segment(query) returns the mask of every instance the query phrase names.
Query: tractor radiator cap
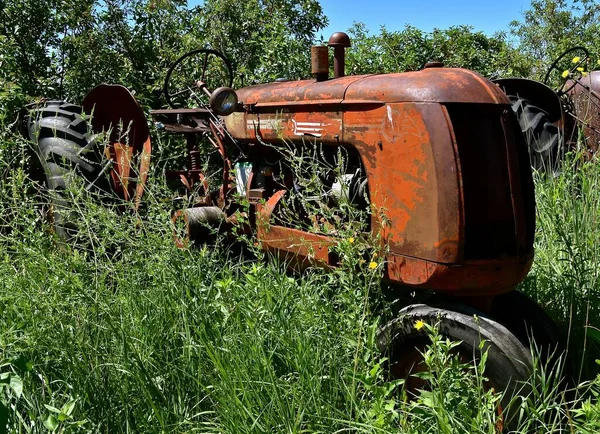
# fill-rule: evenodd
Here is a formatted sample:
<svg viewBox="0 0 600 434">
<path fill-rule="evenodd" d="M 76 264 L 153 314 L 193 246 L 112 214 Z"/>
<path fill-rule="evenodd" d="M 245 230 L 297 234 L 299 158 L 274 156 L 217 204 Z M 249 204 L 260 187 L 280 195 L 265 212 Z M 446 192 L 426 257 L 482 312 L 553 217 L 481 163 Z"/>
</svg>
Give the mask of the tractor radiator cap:
<svg viewBox="0 0 600 434">
<path fill-rule="evenodd" d="M 351 46 L 350 38 L 349 37 L 346 33 L 342 32 L 335 32 L 330 38 L 328 42 L 328 46 L 331 47 L 340 47 L 347 48 Z"/>
</svg>

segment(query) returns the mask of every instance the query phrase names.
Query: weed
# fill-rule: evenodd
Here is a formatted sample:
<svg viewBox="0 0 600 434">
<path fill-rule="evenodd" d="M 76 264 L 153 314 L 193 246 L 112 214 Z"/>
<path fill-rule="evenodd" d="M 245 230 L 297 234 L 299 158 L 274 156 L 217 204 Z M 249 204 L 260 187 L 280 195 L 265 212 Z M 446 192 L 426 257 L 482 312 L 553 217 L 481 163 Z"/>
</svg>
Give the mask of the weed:
<svg viewBox="0 0 600 434">
<path fill-rule="evenodd" d="M 260 255 L 252 262 L 222 244 L 191 249 L 176 249 L 168 223 L 172 205 L 159 199 L 167 194 L 158 176 L 153 177 L 145 196 L 145 207 L 141 213 L 120 213 L 117 207 L 101 206 L 90 194 L 75 186 L 69 193 L 83 242 L 78 248 L 56 242 L 42 212 L 43 196 L 29 194 L 37 185 L 27 178 L 25 165 L 13 158 L 0 187 L 0 360 L 0 399 L 3 411 L 0 426 L 11 432 L 193 432 L 497 432 L 499 394 L 485 386 L 485 356 L 475 365 L 465 364 L 453 354 L 454 343 L 443 339 L 434 326 L 427 325 L 432 344 L 423 351 L 426 370 L 420 376 L 429 385 L 412 400 L 404 399 L 402 381 L 386 382 L 385 362 L 374 343 L 380 323 L 390 313 L 380 293 L 382 264 L 378 241 L 367 238 L 362 218 L 346 219 L 308 199 L 309 211 L 325 221 L 305 219 L 301 222 L 316 232 L 336 230 L 338 267 L 330 272 L 312 268 L 291 277 L 284 263 Z M 571 318 L 572 342 L 587 337 L 584 354 L 591 358 L 597 314 L 597 188 L 598 168 L 585 165 L 577 171 L 548 180 L 538 179 L 539 232 L 535 267 L 523 289 L 556 314 Z M 538 368 L 532 381 L 533 395 L 514 404 L 521 415 L 519 432 L 566 429 L 594 432 L 598 423 L 598 379 L 582 384 L 571 399 L 557 390 L 558 370 Z M 341 155 L 325 166 L 336 178 L 348 174 L 347 156 Z M 314 173 L 304 172 L 307 179 L 297 193 L 309 199 Z M 341 181 L 336 201 L 348 196 Z M 18 155 L 14 148 L 2 154 Z"/>
</svg>

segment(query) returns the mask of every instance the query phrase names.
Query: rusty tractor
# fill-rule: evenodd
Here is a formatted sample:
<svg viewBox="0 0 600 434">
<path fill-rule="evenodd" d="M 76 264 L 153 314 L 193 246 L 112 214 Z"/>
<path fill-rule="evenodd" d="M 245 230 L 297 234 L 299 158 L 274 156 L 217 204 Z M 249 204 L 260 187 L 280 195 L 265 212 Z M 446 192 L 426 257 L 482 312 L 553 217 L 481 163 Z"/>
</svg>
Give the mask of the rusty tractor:
<svg viewBox="0 0 600 434">
<path fill-rule="evenodd" d="M 543 82 L 520 78 L 510 78 L 494 80 L 508 95 L 528 145 L 532 167 L 540 171 L 557 172 L 566 151 L 579 149 L 587 159 L 593 158 L 600 146 L 600 71 L 587 72 L 590 64 L 590 53 L 583 47 L 573 47 L 562 53 L 547 70 Z M 552 82 L 560 84 L 553 88 L 549 87 Z"/>
<path fill-rule="evenodd" d="M 207 240 L 207 227 L 225 234 L 246 231 L 261 248 L 286 260 L 294 268 L 317 266 L 332 268 L 341 265 L 335 246 L 339 238 L 334 222 L 353 220 L 347 214 L 350 205 L 360 210 L 360 230 L 373 241 L 372 247 L 383 261 L 383 277 L 394 294 L 408 299 L 396 318 L 381 330 L 380 345 L 388 354 L 391 374 L 405 378 L 418 367 L 427 336 L 413 324 L 420 321 L 439 325 L 441 333 L 461 342 L 458 352 L 468 361 L 481 356 L 483 339 L 488 354 L 486 375 L 496 390 L 516 391 L 531 369 L 530 337 L 551 352 L 559 344 L 559 335 L 549 317 L 533 302 L 514 290 L 532 267 L 535 224 L 534 186 L 526 145 L 508 96 L 496 84 L 469 70 L 449 68 L 433 61 L 419 71 L 377 75 L 345 76 L 344 54 L 351 41 L 345 33 L 334 33 L 327 46 L 313 47 L 311 54 L 313 79 L 275 82 L 232 89 L 233 71 L 228 60 L 218 51 L 199 49 L 181 56 L 167 72 L 164 93 L 170 108 L 150 112 L 157 126 L 168 134 L 184 135 L 187 148 L 187 168 L 166 173 L 189 194 L 188 207 L 174 212 L 173 222 L 185 227 L 185 234 L 177 237 L 179 245 Z M 109 139 L 105 154 L 113 163 L 109 182 L 122 199 L 140 203 L 149 167 L 151 148 L 146 118 L 131 94 L 122 86 L 99 85 L 82 101 L 83 112 L 92 113 L 91 128 Z M 81 166 L 92 185 L 97 173 L 85 170 L 89 159 L 82 157 L 92 139 L 83 133 L 81 109 L 52 102 L 36 109 L 30 119 L 30 133 L 39 135 L 38 154 L 45 163 L 51 189 L 63 186 L 62 167 L 53 167 L 52 153 Z M 203 161 L 206 146 L 220 155 L 219 183 L 212 186 Z M 302 162 L 308 163 L 324 169 L 318 177 L 319 197 L 309 192 L 302 176 Z M 309 204 L 326 202 L 333 213 L 327 214 Z M 333 78 L 330 74 L 328 50 L 334 49 Z M 300 155 L 300 165 L 289 160 Z"/>
</svg>

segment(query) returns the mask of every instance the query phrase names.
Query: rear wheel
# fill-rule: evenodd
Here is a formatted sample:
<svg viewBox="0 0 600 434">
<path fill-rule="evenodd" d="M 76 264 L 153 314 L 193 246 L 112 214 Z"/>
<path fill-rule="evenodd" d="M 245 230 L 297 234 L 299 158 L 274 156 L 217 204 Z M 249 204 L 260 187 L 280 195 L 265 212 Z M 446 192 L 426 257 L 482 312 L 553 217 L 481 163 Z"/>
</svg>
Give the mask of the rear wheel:
<svg viewBox="0 0 600 434">
<path fill-rule="evenodd" d="M 72 212 L 73 205 L 69 191 L 78 180 L 82 180 L 86 190 L 95 193 L 105 193 L 110 191 L 108 179 L 102 168 L 102 154 L 97 152 L 95 144 L 88 133 L 88 124 L 81 107 L 62 101 L 50 101 L 31 109 L 27 122 L 29 138 L 43 170 L 52 208 L 53 225 L 56 233 L 62 240 L 70 240 L 76 235 L 78 227 L 76 214 Z"/>
<path fill-rule="evenodd" d="M 532 167 L 538 170 L 552 172 L 557 170 L 563 154 L 559 129 L 554 123 L 550 122 L 549 114 L 541 108 L 532 104 L 526 99 L 512 95 L 508 95 L 512 105 L 512 109 L 516 115 L 523 134 L 527 143 Z"/>
</svg>

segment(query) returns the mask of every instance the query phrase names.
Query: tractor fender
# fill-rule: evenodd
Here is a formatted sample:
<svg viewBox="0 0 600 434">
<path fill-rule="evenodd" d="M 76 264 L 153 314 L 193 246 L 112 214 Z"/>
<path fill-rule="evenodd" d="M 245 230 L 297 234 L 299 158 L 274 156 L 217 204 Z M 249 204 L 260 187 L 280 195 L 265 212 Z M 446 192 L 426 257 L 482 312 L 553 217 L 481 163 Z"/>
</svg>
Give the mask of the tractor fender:
<svg viewBox="0 0 600 434">
<path fill-rule="evenodd" d="M 148 175 L 151 152 L 151 140 L 147 120 L 142 109 L 137 101 L 128 89 L 120 85 L 101 84 L 90 91 L 83 101 L 82 105 L 84 110 L 92 116 L 91 122 L 94 133 L 107 133 L 107 140 L 106 155 L 113 163 L 111 177 L 114 190 L 123 200 L 133 202 L 135 209 L 139 207 Z"/>
<path fill-rule="evenodd" d="M 561 102 L 557 93 L 549 87 L 542 83 L 534 80 L 519 78 L 505 78 L 503 79 L 491 80 L 508 95 L 513 96 L 517 96 L 528 101 L 533 105 L 539 107 L 548 113 L 549 121 L 555 123 L 559 121 L 563 118 L 563 111 Z"/>
<path fill-rule="evenodd" d="M 575 84 L 571 81 L 567 82 L 566 87 L 571 86 L 567 96 L 572 100 L 574 112 L 580 124 L 583 128 L 584 135 L 586 139 L 586 147 L 588 151 L 595 154 L 600 148 L 600 70 L 590 72 L 586 75 L 578 78 Z M 569 133 L 568 137 L 577 137 L 576 133 Z"/>
</svg>

